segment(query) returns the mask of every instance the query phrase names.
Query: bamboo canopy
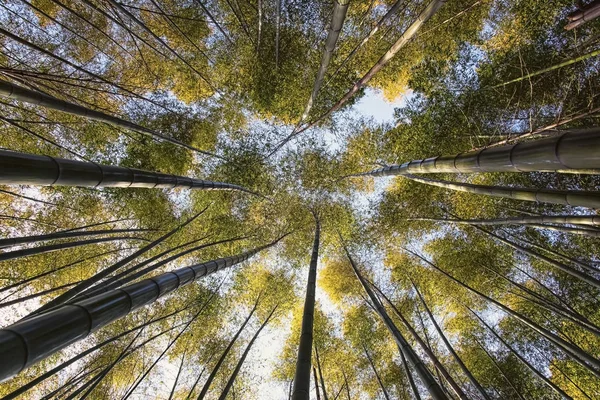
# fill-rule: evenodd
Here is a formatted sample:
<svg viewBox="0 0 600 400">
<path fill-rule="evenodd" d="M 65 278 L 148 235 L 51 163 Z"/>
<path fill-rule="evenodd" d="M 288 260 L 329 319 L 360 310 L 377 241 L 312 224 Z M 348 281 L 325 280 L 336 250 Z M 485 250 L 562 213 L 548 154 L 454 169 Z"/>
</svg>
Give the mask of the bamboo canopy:
<svg viewBox="0 0 600 400">
<path fill-rule="evenodd" d="M 245 261 L 257 253 L 276 244 L 280 239 L 271 243 L 240 254 L 182 268 L 140 281 L 136 283 L 79 301 L 61 306 L 49 311 L 18 322 L 0 330 L 0 373 L 0 381 L 6 380 L 67 346 L 84 338 L 112 322 L 123 317 L 141 307 L 154 302 L 181 287 L 201 278 Z"/>
</svg>

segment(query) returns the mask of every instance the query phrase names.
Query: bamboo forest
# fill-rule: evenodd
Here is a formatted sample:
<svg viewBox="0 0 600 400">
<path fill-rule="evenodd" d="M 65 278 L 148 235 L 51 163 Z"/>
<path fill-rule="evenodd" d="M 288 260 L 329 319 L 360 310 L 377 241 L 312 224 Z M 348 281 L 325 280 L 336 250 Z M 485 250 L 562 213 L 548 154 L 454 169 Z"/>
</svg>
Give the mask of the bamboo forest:
<svg viewBox="0 0 600 400">
<path fill-rule="evenodd" d="M 600 0 L 0 0 L 0 399 L 321 400 L 600 399 Z"/>
</svg>

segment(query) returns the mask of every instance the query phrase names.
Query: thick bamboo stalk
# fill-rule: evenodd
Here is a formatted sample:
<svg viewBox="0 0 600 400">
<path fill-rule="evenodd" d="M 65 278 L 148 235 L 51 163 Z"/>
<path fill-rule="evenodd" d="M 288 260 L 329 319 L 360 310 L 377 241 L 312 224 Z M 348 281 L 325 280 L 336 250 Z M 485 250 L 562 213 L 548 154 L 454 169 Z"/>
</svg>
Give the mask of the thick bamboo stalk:
<svg viewBox="0 0 600 400">
<path fill-rule="evenodd" d="M 203 386 L 197 400 L 203 400 L 207 394 L 214 379 L 225 359 L 233 346 L 244 329 L 257 308 L 260 299 L 260 295 L 250 312 L 241 325 L 224 350 L 221 356 L 212 370 L 207 380 Z"/>
<path fill-rule="evenodd" d="M 300 337 L 292 396 L 292 400 L 310 400 L 310 381 L 311 361 L 313 342 L 313 332 L 317 266 L 319 253 L 320 233 L 320 223 L 318 217 L 315 216 L 316 222 L 315 235 L 310 263 L 303 313 L 301 334 Z"/>
<path fill-rule="evenodd" d="M 595 209 L 600 208 L 600 191 L 567 191 L 547 189 L 535 189 L 480 185 L 465 183 L 448 181 L 422 177 L 410 174 L 403 174 L 402 177 L 421 183 L 450 190 L 510 199 L 543 203 L 577 206 Z"/>
<path fill-rule="evenodd" d="M 11 400 L 18 397 L 40 383 L 56 374 L 79 360 L 113 342 L 131 333 L 150 325 L 176 315 L 189 308 L 189 305 L 188 305 L 178 310 L 170 313 L 164 316 L 156 318 L 136 326 L 95 345 L 84 351 L 63 362 L 57 366 L 10 393 L 2 398 L 4 400 Z M 171 327 L 175 328 L 176 326 Z"/>
<path fill-rule="evenodd" d="M 4 380 L 12 376 L 69 345 L 86 337 L 91 333 L 143 306 L 152 303 L 177 289 L 193 281 L 245 261 L 260 251 L 276 244 L 281 238 L 271 243 L 237 255 L 175 270 L 85 300 L 61 306 L 55 309 L 18 322 L 0 330 L 0 359 L 4 360 L 0 365 L 0 380 Z"/>
<path fill-rule="evenodd" d="M 226 400 L 229 391 L 232 387 L 235 380 L 250 350 L 255 341 L 258 337 L 261 332 L 268 323 L 275 312 L 278 306 L 275 306 L 271 312 L 259 328 L 251 339 L 243 353 L 238 362 L 219 399 L 220 400 Z"/>
<path fill-rule="evenodd" d="M 568 16 L 569 23 L 565 26 L 565 30 L 571 30 L 592 20 L 596 18 L 600 17 L 600 1 L 597 0 L 585 6 L 585 8 L 580 9 L 573 13 Z"/>
<path fill-rule="evenodd" d="M 398 347 L 403 367 L 405 371 L 407 377 L 415 400 L 421 400 L 421 398 L 418 389 L 416 385 L 411 371 L 405 356 L 400 347 Z"/>
<path fill-rule="evenodd" d="M 377 312 L 392 335 L 400 350 L 405 356 L 410 365 L 414 368 L 426 389 L 434 400 L 448 400 L 448 398 L 440 386 L 435 380 L 427 368 L 395 325 L 387 313 L 385 309 L 368 284 L 361 274 L 350 255 L 349 251 L 344 246 L 344 249 L 352 267 L 363 288 L 371 300 Z"/>
<path fill-rule="evenodd" d="M 103 122 L 140 133 L 144 135 L 159 139 L 190 150 L 212 157 L 223 158 L 214 154 L 194 147 L 150 129 L 120 118 L 98 111 L 94 110 L 42 93 L 19 86 L 0 79 L 0 96 L 11 98 L 27 103 L 36 105 L 83 117 L 89 119 Z"/>
<path fill-rule="evenodd" d="M 384 176 L 402 175 L 410 173 L 466 173 L 489 172 L 554 172 L 596 174 L 600 173 L 600 154 L 597 150 L 600 146 L 600 127 L 580 133 L 574 132 L 566 132 L 561 135 L 508 145 L 482 149 L 477 151 L 410 161 L 400 165 L 391 165 L 357 175 Z"/>
<path fill-rule="evenodd" d="M 71 160 L 54 157 L 0 150 L 0 184 L 13 185 L 55 186 L 104 187 L 170 188 L 186 188 L 196 190 L 236 190 L 248 193 L 255 194 L 240 186 L 231 184 L 204 180 L 131 168 Z"/>
</svg>

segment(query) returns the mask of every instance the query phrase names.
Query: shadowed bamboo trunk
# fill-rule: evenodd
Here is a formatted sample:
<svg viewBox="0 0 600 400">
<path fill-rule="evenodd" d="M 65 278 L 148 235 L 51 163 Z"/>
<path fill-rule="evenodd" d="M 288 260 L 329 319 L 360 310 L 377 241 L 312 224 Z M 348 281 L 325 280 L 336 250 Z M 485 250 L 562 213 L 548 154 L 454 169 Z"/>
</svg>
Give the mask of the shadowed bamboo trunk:
<svg viewBox="0 0 600 400">
<path fill-rule="evenodd" d="M 271 318 L 277 309 L 276 305 L 271 312 L 262 324 L 251 339 L 243 353 L 238 362 L 219 399 L 220 400 L 225 400 L 229 391 L 233 385 L 234 382 L 252 346 L 265 326 L 268 324 Z"/>
<path fill-rule="evenodd" d="M 180 377 L 184 367 L 185 357 L 185 350 L 182 356 L 180 365 L 174 382 L 171 391 L 169 395 L 168 400 L 172 400 Z"/>
<path fill-rule="evenodd" d="M 215 366 L 211 372 L 200 393 L 197 400 L 202 400 L 206 396 L 215 377 L 228 354 L 247 324 L 254 313 L 255 312 L 260 300 L 260 295 L 250 312 L 238 330 L 232 338 L 220 357 Z"/>
<path fill-rule="evenodd" d="M 489 297 L 455 278 L 425 258 L 409 250 L 404 249 L 409 253 L 419 258 L 431 267 L 458 284 L 460 286 L 475 294 L 518 320 L 545 338 L 566 353 L 575 361 L 598 377 L 600 377 L 600 361 L 585 351 L 575 344 L 568 342 L 552 332 L 536 323 L 527 317 L 515 311 L 501 303 Z"/>
<path fill-rule="evenodd" d="M 387 313 L 383 306 L 359 271 L 345 245 L 344 249 L 352 267 L 363 288 L 371 300 L 377 312 L 394 338 L 400 350 L 405 356 L 410 365 L 416 370 L 419 377 L 431 396 L 435 400 L 448 400 L 448 398 L 434 378 L 426 367 L 397 328 Z"/>
<path fill-rule="evenodd" d="M 474 184 L 441 180 L 422 177 L 410 174 L 401 174 L 402 177 L 421 183 L 450 190 L 510 199 L 543 203 L 578 206 L 596 209 L 600 208 L 600 192 L 596 191 L 575 190 L 569 191 L 546 189 L 534 189 L 499 186 L 480 185 Z M 552 227 L 544 227 L 548 229 Z"/>
<path fill-rule="evenodd" d="M 565 392 L 546 377 L 536 368 L 532 365 L 522 356 L 508 343 L 490 326 L 476 313 L 470 308 L 465 306 L 493 335 L 496 338 L 516 357 L 530 370 L 537 376 L 546 384 L 553 390 L 563 398 L 571 400 L 572 398 L 568 395 Z"/>
<path fill-rule="evenodd" d="M 425 300 L 416 285 L 411 279 L 412 284 L 420 300 L 423 305 L 426 312 L 433 324 L 440 337 L 444 343 L 446 347 L 452 355 L 455 360 L 469 380 L 475 387 L 482 397 L 487 400 L 491 400 L 491 399 L 485 390 L 467 367 L 459 356 L 456 352 L 438 324 L 429 308 L 426 303 Z"/>
<path fill-rule="evenodd" d="M 39 254 L 43 254 L 56 251 L 77 247 L 101 243 L 125 240 L 131 240 L 146 241 L 146 239 L 137 237 L 123 236 L 119 236 L 113 237 L 92 239 L 61 243 L 36 247 L 16 250 L 0 253 L 0 261 L 5 261 Z"/>
<path fill-rule="evenodd" d="M 214 356 L 214 354 L 211 354 L 200 372 L 193 385 L 185 399 L 185 400 L 189 400 L 192 396 L 194 391 L 207 367 L 208 363 L 210 363 Z"/>
<path fill-rule="evenodd" d="M 302 326 L 299 344 L 295 375 L 293 385 L 292 400 L 310 400 L 310 381 L 311 359 L 313 343 L 313 332 L 316 284 L 317 266 L 319 252 L 320 232 L 320 223 L 318 217 L 315 215 L 316 224 L 314 241 L 310 263 L 304 307 L 303 311 Z"/>
<path fill-rule="evenodd" d="M 30 317 L 0 330 L 0 359 L 10 361 L 0 363 L 0 380 L 4 380 L 14 375 L 67 346 L 86 337 L 91 333 L 143 306 L 151 303 L 183 286 L 203 277 L 245 261 L 257 253 L 276 244 L 281 238 L 274 242 L 234 256 L 218 259 L 189 267 L 185 267 L 150 278 L 82 301 L 60 306 L 53 310 Z"/>
<path fill-rule="evenodd" d="M 321 386 L 323 393 L 324 400 L 328 400 L 327 391 L 326 392 L 325 382 L 323 377 L 320 359 L 318 349 L 318 347 L 315 343 L 314 349 L 317 363 L 317 367 L 321 384 Z"/>
<path fill-rule="evenodd" d="M 473 226 L 474 228 L 511 247 L 520 252 L 524 253 L 547 263 L 560 270 L 585 282 L 597 288 L 600 288 L 600 280 L 593 277 L 567 265 L 559 262 L 513 242 L 499 236 L 491 232 L 477 226 Z"/>
<path fill-rule="evenodd" d="M 180 188 L 185 188 L 197 190 L 236 190 L 249 193 L 254 193 L 237 185 L 219 182 L 209 181 L 124 167 L 104 165 L 88 162 L 70 160 L 54 157 L 0 150 L 0 184 L 13 185 L 55 186 L 100 187 L 128 187 L 165 189 Z"/>
<path fill-rule="evenodd" d="M 390 397 L 385 387 L 377 370 L 369 353 L 367 349 L 363 343 L 363 349 L 365 354 L 374 373 L 386 400 L 390 400 Z"/>
<path fill-rule="evenodd" d="M 403 352 L 402 352 L 400 347 L 398 347 L 402 363 L 404 369 L 410 385 L 415 400 L 421 400 L 421 398 L 417 387 L 414 380 L 413 376 Z"/>
<path fill-rule="evenodd" d="M 73 231 L 73 230 L 57 232 L 48 234 L 17 237 L 12 238 L 0 239 L 0 248 L 4 248 L 21 244 L 45 241 L 59 239 L 87 236 L 92 236 L 108 234 L 122 233 L 145 232 L 152 231 L 152 229 L 145 229 L 134 228 L 130 229 L 113 229 L 103 230 L 81 231 Z"/>
<path fill-rule="evenodd" d="M 0 79 L 0 96 L 11 98 L 27 103 L 37 105 L 93 120 L 103 122 L 126 129 L 134 131 L 147 136 L 171 143 L 179 147 L 185 148 L 208 156 L 220 158 L 221 157 L 209 152 L 194 147 L 180 141 L 134 123 L 111 115 L 59 99 L 50 95 L 22 87 Z"/>
<path fill-rule="evenodd" d="M 320 392 L 319 387 L 319 382 L 316 369 L 313 365 L 312 369 L 313 373 L 313 377 L 315 388 L 316 398 L 317 400 L 321 400 Z"/>
<path fill-rule="evenodd" d="M 363 278 L 368 283 L 379 293 L 390 306 L 403 323 L 410 333 L 426 354 L 435 367 L 449 384 L 457 396 L 461 399 L 467 399 L 466 395 L 462 389 L 439 360 L 437 356 L 434 353 L 432 349 L 419 335 L 410 323 L 410 322 L 384 293 L 375 285 L 367 279 Z"/>
<path fill-rule="evenodd" d="M 573 132 L 566 132 L 560 135 L 509 145 L 482 149 L 477 151 L 410 161 L 400 165 L 392 165 L 352 176 L 386 176 L 401 175 L 413 173 L 465 173 L 488 172 L 552 172 L 575 173 L 598 174 L 600 167 L 600 155 L 597 150 L 600 146 L 600 128 L 595 128 L 581 133 Z"/>
</svg>

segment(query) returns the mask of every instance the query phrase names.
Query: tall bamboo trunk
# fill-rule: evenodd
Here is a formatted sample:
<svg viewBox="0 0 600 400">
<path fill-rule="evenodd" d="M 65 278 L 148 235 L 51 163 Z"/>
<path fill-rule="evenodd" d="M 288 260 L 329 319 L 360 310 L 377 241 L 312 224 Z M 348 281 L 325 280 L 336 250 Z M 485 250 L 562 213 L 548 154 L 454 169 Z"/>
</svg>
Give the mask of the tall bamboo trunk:
<svg viewBox="0 0 600 400">
<path fill-rule="evenodd" d="M 375 375 L 379 385 L 383 393 L 386 400 L 390 400 L 390 397 L 385 387 L 370 355 L 367 349 L 363 343 L 363 350 Z"/>
<path fill-rule="evenodd" d="M 324 400 L 328 400 L 328 398 L 324 379 L 318 350 L 318 347 L 315 343 L 314 349 L 317 363 L 317 367 L 321 384 L 321 388 L 322 386 Z"/>
<path fill-rule="evenodd" d="M 399 351 L 403 367 L 405 371 L 407 377 L 415 400 L 421 400 L 421 398 L 418 389 L 416 385 L 411 371 L 405 356 L 400 347 L 398 349 Z"/>
<path fill-rule="evenodd" d="M 407 28 L 401 36 L 362 78 L 356 82 L 350 90 L 327 111 L 312 122 L 301 129 L 295 132 L 296 135 L 314 126 L 339 109 L 345 104 L 362 88 L 371 80 L 373 76 L 381 70 L 398 52 L 402 48 L 412 39 L 425 22 L 433 16 L 440 8 L 444 4 L 446 0 L 433 0 L 418 16 L 416 20 Z M 292 135 L 284 140 L 284 143 L 290 140 Z"/>
<path fill-rule="evenodd" d="M 174 175 L 123 167 L 104 165 L 88 162 L 70 160 L 54 157 L 0 150 L 0 184 L 12 185 L 56 186 L 99 187 L 127 187 L 167 189 L 180 188 L 211 190 L 236 190 L 250 193 L 254 193 L 240 186 L 227 183 L 209 181 Z"/>
<path fill-rule="evenodd" d="M 152 229 L 146 229 L 133 228 L 129 229 L 113 229 L 103 230 L 81 231 L 64 231 L 47 234 L 26 236 L 10 238 L 0 239 L 0 248 L 10 247 L 22 244 L 45 241 L 68 238 L 87 236 L 93 236 L 109 234 L 124 233 L 145 232 L 152 231 Z"/>
<path fill-rule="evenodd" d="M 594 191 L 577 190 L 569 191 L 546 189 L 540 189 L 518 188 L 513 187 L 481 185 L 427 178 L 409 174 L 401 174 L 402 177 L 421 183 L 450 190 L 510 199 L 533 202 L 585 207 L 595 209 L 600 208 L 600 192 Z"/>
<path fill-rule="evenodd" d="M 553 390 L 563 398 L 571 400 L 572 398 L 568 395 L 560 388 L 557 386 L 546 377 L 536 368 L 532 365 L 522 356 L 507 342 L 490 326 L 476 313 L 474 311 L 467 307 L 469 310 L 502 344 L 509 349 L 511 353 L 515 356 L 530 370 L 537 376 L 546 384 Z"/>
<path fill-rule="evenodd" d="M 176 315 L 189 308 L 189 305 L 178 310 L 161 317 L 149 321 L 136 326 L 112 337 L 82 352 L 63 362 L 54 368 L 37 377 L 31 381 L 3 397 L 3 400 L 11 400 L 17 398 L 29 390 L 45 380 L 53 376 L 79 360 L 113 342 L 131 333 L 139 330 L 157 322 L 164 320 L 172 316 Z M 178 326 L 172 326 L 169 330 L 170 331 Z"/>
<path fill-rule="evenodd" d="M 214 379 L 225 359 L 240 335 L 244 329 L 254 313 L 259 303 L 260 295 L 250 312 L 238 330 L 232 338 L 214 367 L 202 388 L 197 400 L 203 400 L 207 394 Z"/>
<path fill-rule="evenodd" d="M 319 387 L 319 382 L 316 369 L 314 366 L 312 367 L 314 384 L 315 386 L 316 400 L 321 400 L 320 392 Z"/>
<path fill-rule="evenodd" d="M 539 216 L 517 217 L 513 217 L 490 219 L 454 219 L 432 218 L 411 218 L 408 220 L 417 221 L 432 221 L 453 223 L 474 225 L 489 226 L 516 224 L 544 224 L 551 223 L 562 224 L 583 225 L 600 226 L 600 216 L 596 215 L 541 215 Z"/>
<path fill-rule="evenodd" d="M 72 300 L 78 295 L 102 279 L 105 278 L 130 262 L 149 251 L 182 229 L 204 213 L 206 208 L 194 216 L 157 239 L 126 257 L 86 279 L 71 289 L 45 304 L 30 315 L 38 314 L 42 312 L 47 311 L 55 307 Z"/>
<path fill-rule="evenodd" d="M 600 155 L 597 150 L 600 146 L 600 127 L 582 133 L 566 132 L 560 135 L 515 144 L 482 149 L 477 151 L 410 161 L 400 165 L 391 165 L 358 175 L 385 176 L 401 175 L 413 173 L 466 173 L 489 172 L 553 172 L 598 174 L 600 169 Z"/>
<path fill-rule="evenodd" d="M 566 353 L 575 361 L 598 377 L 600 377 L 600 361 L 576 345 L 568 342 L 552 332 L 536 323 L 527 317 L 515 311 L 501 303 L 489 297 L 457 279 L 423 257 L 409 250 L 405 250 L 419 258 L 430 266 L 462 287 L 475 294 L 479 297 L 495 306 L 518 320 L 545 338 Z"/>
<path fill-rule="evenodd" d="M 524 253 L 547 263 L 558 269 L 583 281 L 597 288 L 600 288 L 600 280 L 593 277 L 567 265 L 559 262 L 513 242 L 499 236 L 491 232 L 477 226 L 473 226 L 474 228 L 511 247 L 520 252 Z"/>
<path fill-rule="evenodd" d="M 151 265 L 137 272 L 133 273 L 139 265 L 137 265 L 114 276 L 118 279 L 115 279 L 110 278 L 91 288 L 88 292 L 84 292 L 74 298 L 79 300 L 85 298 L 91 297 L 125 285 L 132 281 L 158 269 L 162 266 L 193 251 L 195 251 L 216 245 L 224 243 L 232 242 L 236 240 L 240 240 L 240 238 L 234 238 L 210 243 L 192 248 L 183 252 Z"/>
<path fill-rule="evenodd" d="M 422 382 L 434 400 L 447 400 L 449 399 L 421 360 L 392 321 L 385 309 L 368 284 L 361 274 L 350 255 L 349 251 L 344 247 L 346 254 L 355 273 L 363 288 L 369 297 L 373 305 L 402 352 L 405 356 L 409 363 L 417 372 Z"/>
<path fill-rule="evenodd" d="M 313 332 L 317 268 L 320 238 L 320 223 L 318 217 L 315 216 L 316 223 L 314 240 L 310 263 L 302 322 L 302 326 L 297 356 L 296 370 L 293 385 L 292 400 L 310 400 L 310 382 L 311 360 L 313 341 Z"/>
<path fill-rule="evenodd" d="M 365 278 L 364 278 L 384 299 L 390 306 L 408 330 L 414 339 L 420 346 L 434 365 L 437 371 L 439 371 L 452 388 L 456 395 L 461 399 L 467 399 L 466 395 L 462 389 L 439 360 L 437 356 L 434 353 L 432 349 L 419 335 L 410 323 L 410 322 L 384 293 L 375 285 Z"/>
<path fill-rule="evenodd" d="M 454 349 L 435 319 L 424 298 L 415 283 L 411 280 L 413 287 L 422 303 L 426 312 L 434 326 L 440 337 L 444 343 L 446 347 L 452 355 L 455 360 L 469 380 L 475 387 L 482 397 L 487 400 L 491 400 L 491 399 L 485 390 L 471 372 Z"/>
<path fill-rule="evenodd" d="M 335 70 L 330 79 L 324 86 L 328 86 L 328 85 L 335 77 L 339 72 L 354 55 L 371 39 L 372 39 L 382 26 L 389 20 L 394 16 L 395 16 L 402 6 L 406 6 L 406 2 L 402 0 L 397 0 L 394 4 L 386 13 L 375 25 L 371 30 L 363 39 L 359 44 L 355 46 L 352 50 L 344 59 Z"/>
<path fill-rule="evenodd" d="M 134 240 L 143 241 L 143 238 L 126 236 L 119 236 L 115 237 L 99 238 L 78 241 L 68 242 L 22 249 L 5 252 L 0 253 L 0 261 L 5 261 L 25 257 L 52 252 L 72 248 L 101 243 L 125 240 Z"/>
<path fill-rule="evenodd" d="M 103 122 L 129 130 L 134 131 L 147 136 L 171 143 L 179 147 L 185 148 L 208 156 L 222 158 L 214 154 L 194 147 L 168 136 L 153 130 L 114 116 L 54 97 L 53 96 L 19 86 L 0 79 L 0 96 L 11 98 L 27 103 L 83 117 L 87 119 Z"/>
<path fill-rule="evenodd" d="M 177 385 L 184 367 L 185 357 L 185 350 L 182 355 L 180 365 L 174 382 L 171 391 L 169 395 L 168 400 L 172 400 L 176 390 Z"/>
<path fill-rule="evenodd" d="M 344 22 L 349 4 L 349 0 L 334 0 L 334 6 L 327 38 L 326 39 L 325 46 L 320 65 L 314 84 L 312 91 L 304 112 L 301 118 L 300 123 L 306 120 L 312 108 L 313 104 L 322 85 L 328 67 L 330 62 Z"/>
<path fill-rule="evenodd" d="M 0 364 L 0 380 L 4 380 L 14 375 L 67 346 L 86 337 L 91 333 L 143 306 L 149 304 L 181 287 L 203 277 L 245 261 L 260 251 L 276 244 L 280 239 L 271 243 L 234 256 L 218 259 L 189 267 L 185 267 L 150 278 L 82 301 L 60 306 L 55 309 L 18 322 L 0 330 L 0 359 L 9 360 Z"/>
<path fill-rule="evenodd" d="M 259 328 L 251 339 L 243 353 L 238 362 L 219 399 L 220 400 L 226 400 L 229 391 L 233 386 L 233 384 L 252 346 L 259 335 L 264 328 L 269 322 L 278 307 L 276 305 L 271 312 Z"/>
</svg>

